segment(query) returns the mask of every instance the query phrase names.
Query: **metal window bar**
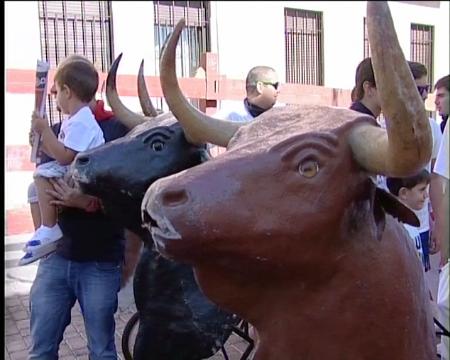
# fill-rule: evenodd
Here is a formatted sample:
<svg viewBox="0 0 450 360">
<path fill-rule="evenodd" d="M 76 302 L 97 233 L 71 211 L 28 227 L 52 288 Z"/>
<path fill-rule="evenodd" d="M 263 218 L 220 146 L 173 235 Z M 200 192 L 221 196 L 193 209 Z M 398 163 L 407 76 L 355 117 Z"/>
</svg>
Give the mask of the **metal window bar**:
<svg viewBox="0 0 450 360">
<path fill-rule="evenodd" d="M 176 69 L 178 76 L 185 77 L 189 77 L 193 76 L 200 65 L 200 57 L 203 52 L 210 51 L 210 43 L 209 24 L 210 20 L 209 9 L 209 5 L 207 1 L 154 1 L 154 13 L 155 65 L 155 75 L 159 75 L 159 62 L 161 49 L 164 42 L 168 35 L 172 32 L 174 25 L 183 17 L 186 21 L 186 28 L 182 31 L 180 42 L 177 46 L 176 53 Z M 156 97 L 152 99 L 158 108 L 166 110 L 167 106 L 163 98 Z M 200 102 L 196 99 L 190 99 L 191 104 L 198 107 Z"/>
<path fill-rule="evenodd" d="M 313 11 L 285 8 L 285 35 L 286 81 L 289 83 L 294 83 L 318 85 L 323 85 L 323 32 L 322 13 Z"/>
<path fill-rule="evenodd" d="M 371 56 L 370 43 L 369 44 L 367 25 L 367 20 L 365 16 L 363 19 L 363 42 L 364 46 L 363 53 L 364 59 Z"/>
<path fill-rule="evenodd" d="M 428 73 L 428 83 L 433 86 L 434 73 L 434 69 L 433 65 L 434 61 L 434 26 L 428 25 L 417 24 L 411 23 L 411 32 L 410 57 L 411 61 L 419 62 L 423 64 L 427 67 Z"/>
<path fill-rule="evenodd" d="M 64 58 L 72 54 L 82 54 L 92 61 L 99 71 L 104 72 L 108 70 L 112 60 L 112 37 L 110 32 L 112 24 L 110 1 L 38 1 L 38 6 L 41 40 L 41 55 L 43 60 L 49 62 L 51 68 L 55 68 Z M 51 125 L 62 120 L 61 114 L 56 109 L 56 103 L 51 95 L 48 95 L 47 113 Z"/>
</svg>

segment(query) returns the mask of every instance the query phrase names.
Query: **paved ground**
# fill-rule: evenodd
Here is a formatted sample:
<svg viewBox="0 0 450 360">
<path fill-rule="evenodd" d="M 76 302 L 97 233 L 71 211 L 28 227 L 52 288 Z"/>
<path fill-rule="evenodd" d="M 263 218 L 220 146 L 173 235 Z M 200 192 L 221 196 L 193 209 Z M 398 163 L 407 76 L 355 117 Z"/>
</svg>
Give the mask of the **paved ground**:
<svg viewBox="0 0 450 360">
<path fill-rule="evenodd" d="M 23 254 L 22 249 L 25 242 L 30 238 L 31 234 L 22 234 L 24 235 L 6 236 L 5 242 L 5 360 L 22 360 L 27 358 L 27 350 L 30 343 L 29 312 L 29 291 L 37 270 L 37 263 L 22 267 L 16 266 L 18 260 Z M 78 302 L 72 310 L 72 321 L 65 331 L 63 341 L 60 346 L 59 355 L 60 359 L 68 360 L 79 359 L 88 359 L 87 345 L 83 321 Z M 115 316 L 116 320 L 116 331 L 115 338 L 120 360 L 124 359 L 121 349 L 121 336 L 126 323 L 136 310 L 132 294 L 131 281 L 119 294 L 119 309 Z M 236 335 L 231 335 L 225 346 L 230 360 L 239 360 L 247 346 L 246 342 Z M 221 351 L 209 359 L 214 360 L 225 359 Z"/>
</svg>

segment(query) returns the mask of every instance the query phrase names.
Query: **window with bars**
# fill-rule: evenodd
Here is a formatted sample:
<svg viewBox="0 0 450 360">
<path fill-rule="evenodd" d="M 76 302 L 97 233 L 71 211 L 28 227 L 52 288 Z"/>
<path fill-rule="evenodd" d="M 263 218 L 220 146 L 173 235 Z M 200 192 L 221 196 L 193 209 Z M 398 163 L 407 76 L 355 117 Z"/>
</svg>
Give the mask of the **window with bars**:
<svg viewBox="0 0 450 360">
<path fill-rule="evenodd" d="M 186 22 L 186 27 L 182 30 L 181 38 L 177 46 L 176 55 L 176 59 L 177 75 L 183 77 L 193 77 L 200 64 L 200 57 L 202 53 L 210 51 L 210 43 L 209 22 L 210 18 L 208 1 L 154 1 L 154 6 L 155 66 L 155 75 L 159 75 L 159 62 L 161 49 L 167 37 L 172 31 L 176 23 L 183 17 Z M 162 98 L 158 98 L 158 108 L 164 109 L 165 105 Z M 198 100 L 190 99 L 193 105 L 198 107 Z"/>
<path fill-rule="evenodd" d="M 363 19 L 363 34 L 364 48 L 363 59 L 364 59 L 371 56 L 370 46 L 368 36 L 367 24 L 367 20 L 365 16 Z"/>
<path fill-rule="evenodd" d="M 65 58 L 72 54 L 83 55 L 93 62 L 99 72 L 108 72 L 113 58 L 113 51 L 111 6 L 109 1 L 38 1 L 42 59 L 48 62 L 53 70 Z M 51 124 L 61 121 L 61 115 L 56 109 L 56 104 L 53 98 L 49 95 L 47 106 L 47 114 Z"/>
<path fill-rule="evenodd" d="M 317 85 L 324 85 L 323 62 L 323 30 L 322 13 L 313 11 L 286 8 L 284 9 L 285 19 L 286 79 L 286 83 L 293 83 Z"/>
<path fill-rule="evenodd" d="M 434 57 L 434 27 L 429 25 L 424 25 L 411 23 L 411 29 L 410 60 L 412 61 L 419 62 L 426 66 L 428 73 L 428 83 L 433 85 L 434 71 L 433 67 Z"/>
</svg>

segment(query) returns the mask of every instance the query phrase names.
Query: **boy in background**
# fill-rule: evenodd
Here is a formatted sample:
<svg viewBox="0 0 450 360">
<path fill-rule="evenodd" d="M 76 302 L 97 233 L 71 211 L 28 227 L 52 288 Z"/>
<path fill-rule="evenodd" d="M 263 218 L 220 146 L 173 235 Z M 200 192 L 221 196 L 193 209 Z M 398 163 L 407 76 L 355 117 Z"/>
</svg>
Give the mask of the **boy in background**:
<svg viewBox="0 0 450 360">
<path fill-rule="evenodd" d="M 426 201 L 428 197 L 428 193 L 427 188 L 430 182 L 430 173 L 425 169 L 424 169 L 414 176 L 401 178 L 388 177 L 386 180 L 386 184 L 390 192 L 394 195 L 404 204 L 417 214 L 426 205 Z M 416 250 L 423 265 L 424 272 L 427 268 L 426 261 L 423 252 L 420 233 L 417 227 L 414 227 L 408 224 L 403 224 L 415 246 Z"/>
</svg>

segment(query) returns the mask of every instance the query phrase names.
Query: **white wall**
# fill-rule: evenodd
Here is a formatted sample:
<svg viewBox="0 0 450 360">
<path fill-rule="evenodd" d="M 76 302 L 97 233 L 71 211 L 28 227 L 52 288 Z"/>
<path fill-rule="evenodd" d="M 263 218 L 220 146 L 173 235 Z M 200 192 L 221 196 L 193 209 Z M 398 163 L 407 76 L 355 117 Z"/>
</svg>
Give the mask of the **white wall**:
<svg viewBox="0 0 450 360">
<path fill-rule="evenodd" d="M 38 1 L 5 1 L 5 67 L 8 69 L 35 69 L 37 60 L 41 58 L 40 30 L 39 29 Z"/>
<path fill-rule="evenodd" d="M 353 87 L 356 66 L 363 58 L 363 19 L 366 14 L 366 1 L 342 1 L 338 2 L 322 1 L 269 1 L 265 2 L 233 1 L 229 2 L 213 1 L 211 23 L 212 49 L 219 54 L 219 72 L 229 78 L 244 79 L 249 69 L 255 65 L 262 64 L 274 67 L 283 81 L 285 80 L 284 7 L 317 11 L 323 12 L 324 40 L 324 86 L 348 89 Z M 435 80 L 449 72 L 449 3 L 441 1 L 440 8 L 413 5 L 395 1 L 389 3 L 398 38 L 406 58 L 410 59 L 410 26 L 412 22 L 435 26 L 435 57 L 434 62 Z"/>
<path fill-rule="evenodd" d="M 216 1 L 217 13 L 217 39 L 219 63 L 219 73 L 233 79 L 244 79 L 251 68 L 258 65 L 272 66 L 277 72 L 282 80 L 284 80 L 285 67 L 284 62 L 284 22 L 283 7 L 276 2 L 270 1 L 266 2 L 230 1 L 224 2 Z"/>
<path fill-rule="evenodd" d="M 34 94 L 13 94 L 7 93 L 5 96 L 5 122 L 4 126 L 5 134 L 5 145 L 28 144 L 28 137 L 31 121 L 31 115 L 34 108 Z"/>
<path fill-rule="evenodd" d="M 114 50 L 116 58 L 120 53 L 124 53 L 118 70 L 118 74 L 137 74 L 138 72 L 141 60 L 144 59 L 144 75 L 154 75 L 155 67 L 154 44 L 154 10 L 152 1 L 112 1 L 114 46 Z"/>
</svg>

